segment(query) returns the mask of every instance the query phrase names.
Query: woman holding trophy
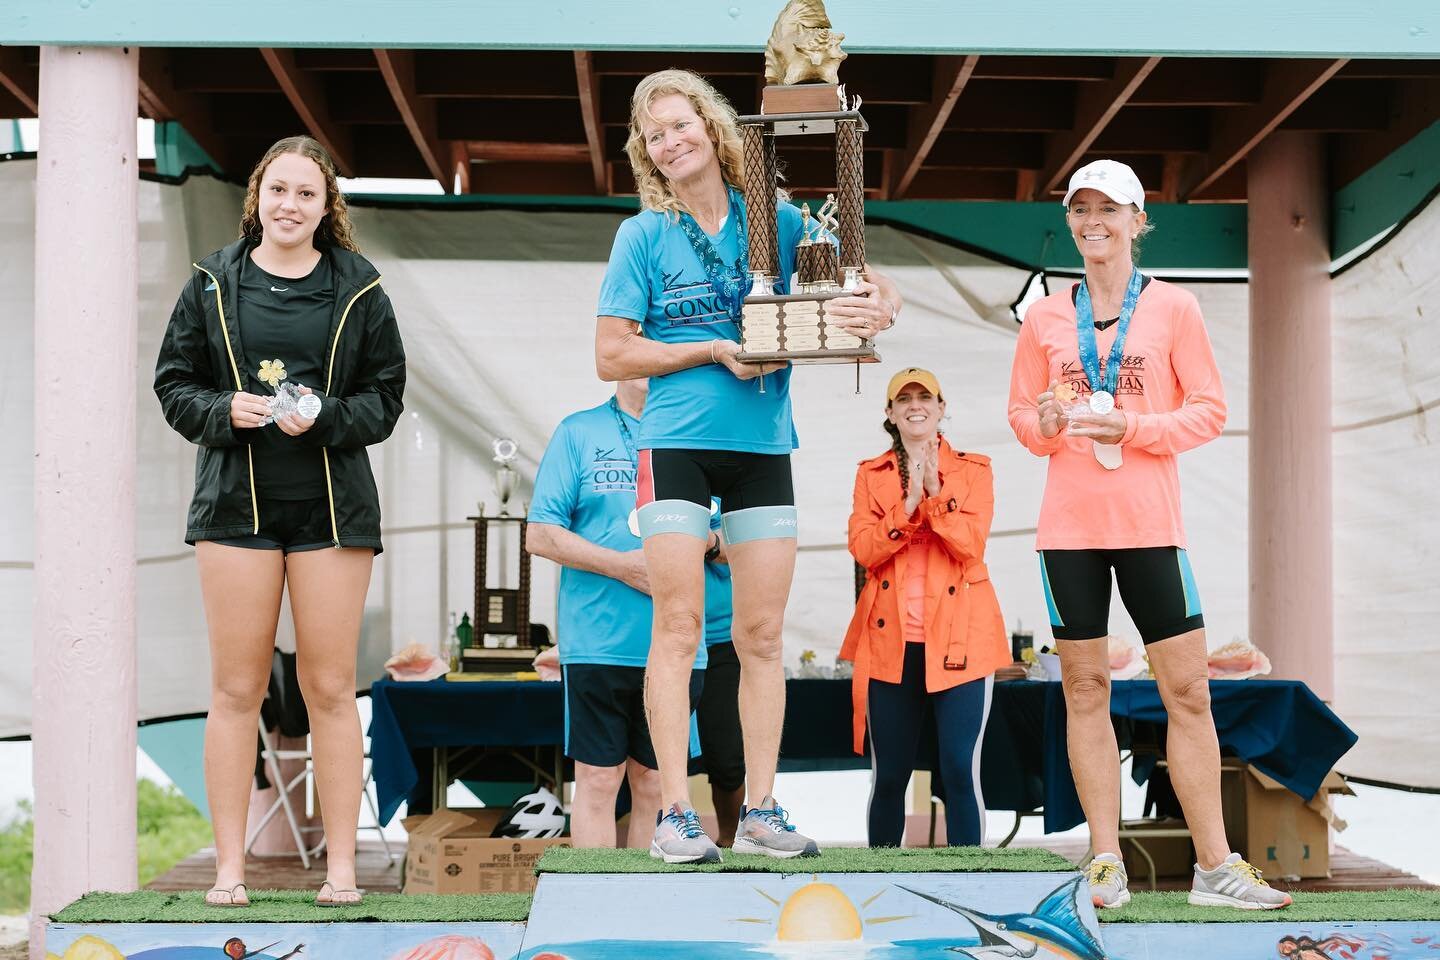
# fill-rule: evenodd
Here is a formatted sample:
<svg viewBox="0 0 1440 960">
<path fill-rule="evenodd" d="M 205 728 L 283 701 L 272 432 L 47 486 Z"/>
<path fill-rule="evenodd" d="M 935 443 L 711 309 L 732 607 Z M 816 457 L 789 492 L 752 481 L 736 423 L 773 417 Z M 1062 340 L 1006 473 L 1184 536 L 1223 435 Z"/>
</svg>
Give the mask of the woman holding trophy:
<svg viewBox="0 0 1440 960">
<path fill-rule="evenodd" d="M 1095 907 L 1118 907 L 1130 900 L 1118 839 L 1120 773 L 1116 741 L 1109 714 L 1108 622 L 1112 569 L 1119 593 L 1144 642 L 1168 716 L 1167 755 L 1172 781 L 1193 838 L 1197 858 L 1190 903 L 1270 910 L 1290 904 L 1290 897 L 1267 886 L 1256 870 L 1229 849 L 1221 816 L 1219 749 L 1210 706 L 1204 621 L 1187 553 L 1180 506 L 1177 455 L 1216 438 L 1224 427 L 1226 407 L 1221 380 L 1198 304 L 1190 292 L 1141 274 L 1134 262 L 1137 240 L 1149 231 L 1143 188 L 1130 166 L 1099 159 L 1074 172 L 1064 199 L 1067 225 L 1085 264 L 1082 280 L 1031 305 L 1020 330 L 1012 370 L 1008 418 L 1020 443 L 1049 462 L 1037 533 L 1042 582 L 1062 665 L 1071 765 L 1096 854 L 1087 871 Z"/>
<path fill-rule="evenodd" d="M 597 308 L 596 361 L 602 380 L 650 377 L 651 389 L 639 434 L 640 472 L 636 520 L 643 543 L 655 607 L 646 679 L 646 701 L 664 803 L 650 853 L 671 863 L 718 860 L 719 854 L 690 804 L 687 787 L 688 677 L 703 634 L 704 566 L 711 498 L 720 498 L 734 595 L 733 638 L 741 669 L 740 692 L 748 803 L 742 810 L 733 851 L 783 857 L 815 854 L 816 843 L 797 832 L 772 794 L 784 708 L 782 625 L 795 563 L 796 512 L 789 456 L 796 443 L 791 414 L 788 366 L 779 363 L 749 364 L 737 360 L 741 308 L 749 285 L 749 223 L 742 193 L 745 176 L 735 112 L 713 86 L 689 71 L 669 70 L 642 79 L 632 98 L 627 148 L 643 210 L 620 225 Z M 868 339 L 892 324 L 901 302 L 893 282 L 872 272 L 848 296 L 829 301 L 827 312 L 839 328 Z M 799 210 L 780 202 L 777 217 L 782 287 L 788 284 L 803 231 Z"/>
<path fill-rule="evenodd" d="M 928 370 L 911 367 L 897 372 L 888 383 L 884 427 L 891 440 L 890 450 L 858 465 L 848 539 L 850 551 L 868 574 L 839 656 L 853 662 L 854 750 L 863 756 L 868 728 L 873 783 L 867 815 L 870 846 L 900 846 L 903 837 L 905 793 L 913 772 L 923 725 L 933 713 L 945 799 L 946 841 L 949 845 L 980 845 L 984 838 L 985 810 L 979 775 L 982 739 L 990 708 L 994 672 L 1011 661 L 1001 609 L 984 558 L 994 510 L 993 476 L 988 456 L 955 450 L 939 431 L 946 405 L 937 378 Z"/>
<path fill-rule="evenodd" d="M 210 641 L 212 672 L 211 703 L 206 725 L 205 773 L 216 847 L 216 882 L 204 899 L 211 906 L 238 907 L 249 903 L 244 881 L 247 812 L 255 766 L 257 716 L 268 686 L 282 594 L 288 590 L 296 630 L 298 678 L 313 733 L 314 763 L 327 843 L 327 875 L 315 902 L 326 907 L 359 903 L 355 879 L 355 841 L 362 782 L 362 739 L 354 701 L 358 638 L 374 555 L 381 551 L 379 500 L 365 447 L 389 437 L 402 409 L 406 361 L 392 308 L 375 269 L 358 251 L 332 160 L 319 142 L 304 136 L 282 139 L 268 150 L 250 175 L 237 241 L 201 260 L 177 300 L 158 357 L 154 387 L 169 425 L 199 448 L 185 540 L 195 545 Z"/>
</svg>

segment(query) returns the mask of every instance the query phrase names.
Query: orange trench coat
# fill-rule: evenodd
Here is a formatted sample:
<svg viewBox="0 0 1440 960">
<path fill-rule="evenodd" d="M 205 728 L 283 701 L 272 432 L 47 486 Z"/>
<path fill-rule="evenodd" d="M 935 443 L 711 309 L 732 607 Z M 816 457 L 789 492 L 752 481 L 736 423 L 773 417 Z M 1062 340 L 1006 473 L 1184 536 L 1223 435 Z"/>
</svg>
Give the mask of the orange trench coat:
<svg viewBox="0 0 1440 960">
<path fill-rule="evenodd" d="M 854 751 L 864 753 L 869 679 L 900 683 L 904 663 L 903 606 L 906 558 L 904 549 L 923 522 L 927 520 L 940 548 L 932 551 L 926 582 L 925 629 L 926 690 L 932 694 L 989 675 L 1012 661 L 1003 618 L 983 557 L 994 509 L 993 477 L 988 456 L 957 452 L 941 437 L 940 446 L 941 493 L 922 500 L 913 518 L 906 516 L 895 451 L 859 463 L 848 537 L 850 552 L 867 571 L 867 582 L 859 598 L 839 657 L 853 661 Z"/>
</svg>

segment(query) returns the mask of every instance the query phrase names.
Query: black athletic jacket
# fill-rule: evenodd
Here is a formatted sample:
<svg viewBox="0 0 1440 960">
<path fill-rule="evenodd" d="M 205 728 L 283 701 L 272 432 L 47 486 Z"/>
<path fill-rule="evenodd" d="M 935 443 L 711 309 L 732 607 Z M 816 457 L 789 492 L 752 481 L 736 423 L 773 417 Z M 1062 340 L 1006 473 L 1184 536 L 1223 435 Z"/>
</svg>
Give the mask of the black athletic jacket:
<svg viewBox="0 0 1440 960">
<path fill-rule="evenodd" d="M 195 264 L 196 271 L 179 296 L 160 349 L 154 384 L 165 418 L 175 430 L 198 446 L 195 490 L 187 518 L 186 543 L 258 533 L 260 523 L 248 429 L 233 429 L 229 421 L 232 394 L 246 389 L 236 358 L 243 360 L 243 331 L 238 319 L 237 296 L 240 267 L 251 245 L 242 238 Z M 335 280 L 336 298 L 329 336 L 321 414 L 300 440 L 323 448 L 332 538 L 337 546 L 381 548 L 379 499 L 365 447 L 388 438 L 401 414 L 406 373 L 404 352 L 391 303 L 380 286 L 380 275 L 364 257 L 339 247 L 327 249 Z"/>
</svg>

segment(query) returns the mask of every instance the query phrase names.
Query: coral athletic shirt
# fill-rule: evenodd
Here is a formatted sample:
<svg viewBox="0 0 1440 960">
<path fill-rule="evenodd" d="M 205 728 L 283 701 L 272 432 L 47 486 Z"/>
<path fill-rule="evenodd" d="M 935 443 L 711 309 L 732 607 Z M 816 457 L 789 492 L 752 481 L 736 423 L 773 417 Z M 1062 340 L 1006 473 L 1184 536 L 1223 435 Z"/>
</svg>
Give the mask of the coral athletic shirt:
<svg viewBox="0 0 1440 960">
<path fill-rule="evenodd" d="M 1223 428 L 1227 411 L 1221 379 L 1197 301 L 1189 291 L 1155 279 L 1145 284 L 1130 324 L 1116 394 L 1116 409 L 1124 414 L 1127 426 L 1121 442 L 1122 467 L 1108 471 L 1094 459 L 1092 440 L 1061 433 L 1049 440 L 1040 434 L 1036 398 L 1054 380 L 1073 385 L 1082 400 L 1092 391 L 1079 359 L 1073 286 L 1044 298 L 1030 307 L 1018 337 L 1011 378 L 1009 421 L 1019 441 L 1034 454 L 1050 458 L 1036 537 L 1036 549 L 1116 549 L 1162 546 L 1185 546 L 1176 455 L 1217 437 Z M 1119 327 L 1114 323 L 1097 332 L 1097 351 L 1103 368 Z"/>
<path fill-rule="evenodd" d="M 935 545 L 935 538 L 921 510 L 917 508 L 922 517 L 921 526 L 911 534 L 910 541 L 905 549 L 906 559 L 905 608 L 903 627 L 903 635 L 906 643 L 925 643 L 925 632 L 926 586 L 931 555 Z"/>
</svg>

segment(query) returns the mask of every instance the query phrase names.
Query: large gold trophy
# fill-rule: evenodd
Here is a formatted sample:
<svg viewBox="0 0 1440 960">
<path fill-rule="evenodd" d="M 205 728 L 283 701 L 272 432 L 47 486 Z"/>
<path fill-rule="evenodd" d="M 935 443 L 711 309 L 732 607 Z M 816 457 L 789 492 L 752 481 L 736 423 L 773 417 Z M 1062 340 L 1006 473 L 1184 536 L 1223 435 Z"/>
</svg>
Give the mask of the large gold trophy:
<svg viewBox="0 0 1440 960">
<path fill-rule="evenodd" d="M 740 360 L 745 362 L 786 361 L 797 363 L 876 362 L 879 358 L 870 342 L 831 324 L 826 313 L 826 302 L 849 294 L 864 276 L 863 135 L 868 126 L 859 111 L 860 99 L 849 101 L 838 79 L 838 64 L 846 57 L 820 0 L 791 0 L 778 16 L 766 53 L 766 81 L 759 115 L 740 117 L 749 239 L 750 290 L 743 304 Z M 796 251 L 797 283 L 791 295 L 774 293 L 780 267 L 776 221 L 777 185 L 775 137 L 826 135 L 835 136 L 837 192 L 828 196 L 815 217 L 804 207 L 804 236 Z M 838 257 L 831 238 L 839 240 Z"/>
</svg>

